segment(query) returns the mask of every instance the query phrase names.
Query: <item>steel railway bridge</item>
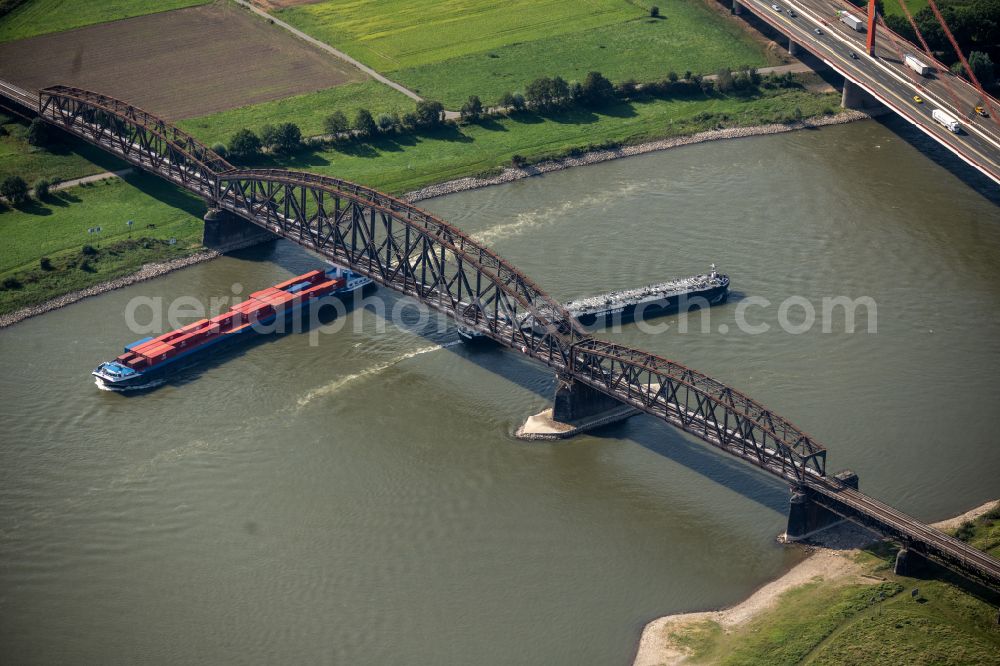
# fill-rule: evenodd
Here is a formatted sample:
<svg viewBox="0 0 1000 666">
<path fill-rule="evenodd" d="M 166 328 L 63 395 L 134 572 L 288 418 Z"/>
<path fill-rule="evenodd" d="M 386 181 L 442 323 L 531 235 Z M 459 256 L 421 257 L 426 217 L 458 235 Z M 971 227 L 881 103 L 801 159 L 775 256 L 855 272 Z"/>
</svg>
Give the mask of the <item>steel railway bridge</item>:
<svg viewBox="0 0 1000 666">
<path fill-rule="evenodd" d="M 826 475 L 826 449 L 802 430 L 739 391 L 680 364 L 655 355 L 588 336 L 560 304 L 514 266 L 455 227 L 418 208 L 375 190 L 334 178 L 296 171 L 239 169 L 189 135 L 144 110 L 94 92 L 59 85 L 31 93 L 0 82 L 0 94 L 61 129 L 204 198 L 211 209 L 235 216 L 312 250 L 395 291 L 412 297 L 509 348 L 554 369 L 562 387 L 573 386 L 573 394 L 630 405 L 788 482 L 793 490 L 788 535 L 797 538 L 842 518 L 854 520 L 902 542 L 905 549 L 946 566 L 993 589 L 1000 590 L 1000 562 L 958 540 L 859 492 L 853 474 Z"/>
</svg>

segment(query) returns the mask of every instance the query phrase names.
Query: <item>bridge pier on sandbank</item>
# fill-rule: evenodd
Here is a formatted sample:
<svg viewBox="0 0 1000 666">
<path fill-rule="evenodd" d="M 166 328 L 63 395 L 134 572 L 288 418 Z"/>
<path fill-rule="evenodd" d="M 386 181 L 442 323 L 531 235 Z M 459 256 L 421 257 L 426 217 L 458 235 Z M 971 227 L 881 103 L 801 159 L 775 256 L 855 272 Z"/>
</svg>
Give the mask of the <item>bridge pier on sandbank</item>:
<svg viewBox="0 0 1000 666">
<path fill-rule="evenodd" d="M 203 245 L 208 248 L 223 252 L 233 251 L 276 239 L 278 236 L 225 210 L 210 208 L 204 217 Z"/>
<path fill-rule="evenodd" d="M 791 489 L 787 527 L 782 539 L 786 542 L 794 542 L 809 538 L 810 536 L 844 521 L 846 519 L 814 501 L 808 486 L 796 486 Z M 849 470 L 845 470 L 836 474 L 835 477 L 847 485 L 858 490 L 858 475 Z"/>
<path fill-rule="evenodd" d="M 552 407 L 529 417 L 515 434 L 519 439 L 530 440 L 548 440 L 565 439 L 590 430 L 624 420 L 639 413 L 640 410 L 625 404 L 569 377 L 559 376 Z"/>
</svg>

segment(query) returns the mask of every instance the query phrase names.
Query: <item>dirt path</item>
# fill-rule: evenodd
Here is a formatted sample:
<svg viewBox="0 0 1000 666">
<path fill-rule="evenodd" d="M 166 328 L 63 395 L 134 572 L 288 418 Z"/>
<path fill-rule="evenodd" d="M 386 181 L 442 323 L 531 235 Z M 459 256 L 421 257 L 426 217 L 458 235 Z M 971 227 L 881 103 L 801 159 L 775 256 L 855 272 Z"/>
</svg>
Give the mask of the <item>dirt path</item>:
<svg viewBox="0 0 1000 666">
<path fill-rule="evenodd" d="M 59 191 L 82 185 L 112 178 L 121 178 L 134 172 L 133 168 L 130 167 L 122 170 L 104 172 L 88 176 L 60 182 L 51 187 L 49 191 Z"/>
<path fill-rule="evenodd" d="M 312 37 L 270 14 L 246 0 L 233 0 L 239 5 L 272 22 L 276 25 L 290 32 L 297 37 L 357 68 L 371 77 L 417 101 L 423 101 L 421 97 L 414 92 L 393 81 L 345 53 L 323 42 Z"/>
</svg>

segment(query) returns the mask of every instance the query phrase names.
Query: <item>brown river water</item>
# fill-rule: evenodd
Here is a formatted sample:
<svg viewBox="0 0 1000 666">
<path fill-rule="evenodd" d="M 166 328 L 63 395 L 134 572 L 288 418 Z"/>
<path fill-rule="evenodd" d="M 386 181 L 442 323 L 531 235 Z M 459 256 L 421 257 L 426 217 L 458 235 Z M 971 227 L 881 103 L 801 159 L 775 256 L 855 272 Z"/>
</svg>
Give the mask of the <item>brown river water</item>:
<svg viewBox="0 0 1000 666">
<path fill-rule="evenodd" d="M 132 299 L 229 296 L 237 282 L 246 294 L 320 265 L 317 259 L 281 241 L 96 297 L 0 331 L 0 655 L 4 663 L 629 664 L 644 622 L 662 614 L 732 605 L 800 560 L 801 552 L 778 545 L 788 495 L 785 486 L 645 416 L 561 443 L 520 442 L 511 435 L 524 418 L 546 406 L 555 383 L 546 370 L 505 351 L 461 347 L 452 328 L 366 310 L 347 313 L 339 331 L 255 340 L 147 392 L 127 395 L 97 390 L 88 372 L 135 338 L 123 315 Z M 606 335 L 705 371 L 761 400 L 828 445 L 830 470 L 854 469 L 865 491 L 925 520 L 943 519 L 998 495 L 1000 400 L 1000 214 L 989 193 L 972 188 L 881 124 L 865 122 L 811 131 L 686 147 L 421 202 L 429 209 L 487 242 L 560 300 L 702 272 L 713 262 L 733 278 L 733 299 L 679 333 L 681 317 L 665 317 L 666 332 L 645 332 L 632 325 Z M 822 300 L 869 297 L 878 309 L 859 314 L 855 333 L 846 333 L 843 315 L 822 331 Z M 811 304 L 818 322 L 801 327 Z"/>
</svg>

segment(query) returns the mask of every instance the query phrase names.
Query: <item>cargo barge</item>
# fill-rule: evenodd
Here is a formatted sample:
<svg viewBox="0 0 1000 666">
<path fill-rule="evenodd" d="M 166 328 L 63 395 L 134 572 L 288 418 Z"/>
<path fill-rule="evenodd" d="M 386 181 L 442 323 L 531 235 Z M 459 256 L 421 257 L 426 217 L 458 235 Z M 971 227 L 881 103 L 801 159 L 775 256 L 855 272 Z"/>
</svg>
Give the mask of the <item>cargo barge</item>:
<svg viewBox="0 0 1000 666">
<path fill-rule="evenodd" d="M 247 333 L 273 332 L 273 326 L 279 319 L 288 319 L 329 297 L 340 298 L 375 287 L 370 279 L 339 267 L 333 267 L 326 270 L 315 270 L 295 277 L 250 295 L 248 299 L 236 305 L 226 312 L 210 319 L 203 319 L 156 337 L 148 337 L 125 346 L 124 352 L 112 361 L 101 363 L 92 373 L 99 387 L 112 390 L 147 388 L 157 384 L 168 374 L 181 366 L 180 361 L 188 360 L 221 344 L 239 339 Z"/>
<path fill-rule="evenodd" d="M 634 289 L 615 291 L 595 296 L 569 301 L 563 305 L 579 323 L 586 327 L 594 327 L 614 323 L 627 323 L 637 319 L 644 320 L 680 310 L 690 310 L 724 303 L 728 297 L 730 282 L 728 275 L 718 273 L 713 263 L 709 273 L 674 280 Z M 458 325 L 459 336 L 467 342 L 487 337 L 473 329 Z"/>
</svg>

